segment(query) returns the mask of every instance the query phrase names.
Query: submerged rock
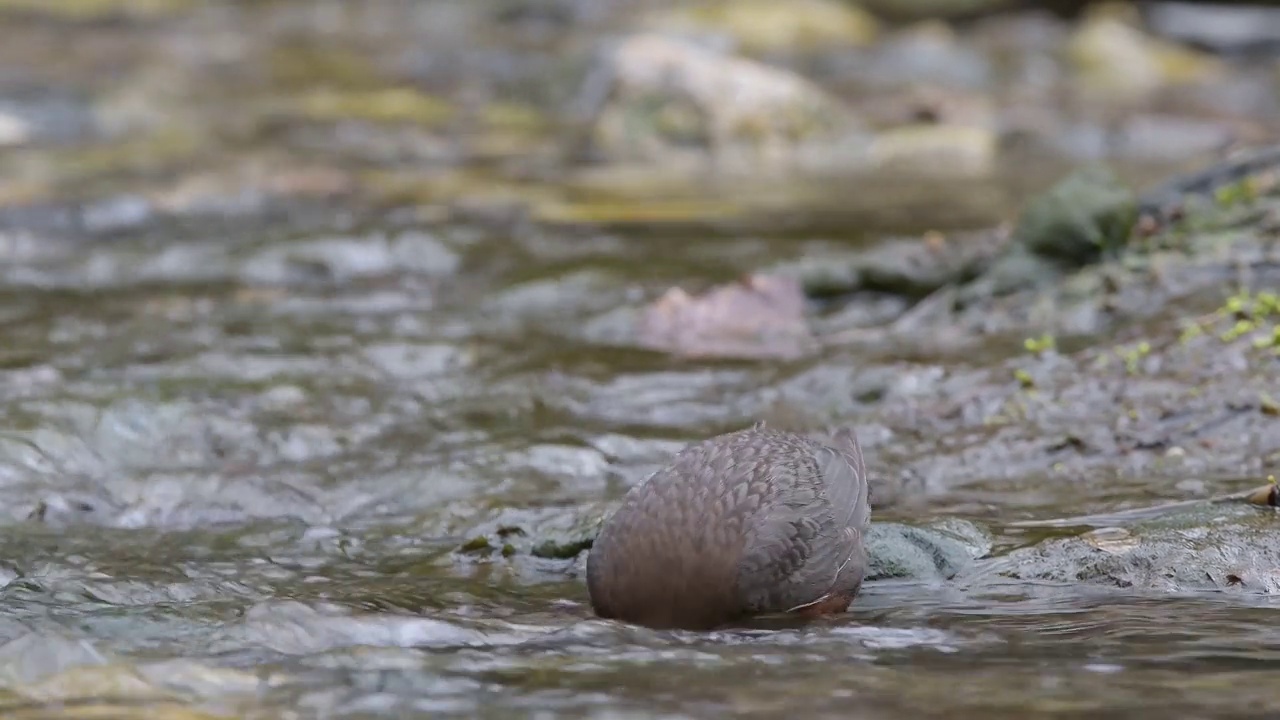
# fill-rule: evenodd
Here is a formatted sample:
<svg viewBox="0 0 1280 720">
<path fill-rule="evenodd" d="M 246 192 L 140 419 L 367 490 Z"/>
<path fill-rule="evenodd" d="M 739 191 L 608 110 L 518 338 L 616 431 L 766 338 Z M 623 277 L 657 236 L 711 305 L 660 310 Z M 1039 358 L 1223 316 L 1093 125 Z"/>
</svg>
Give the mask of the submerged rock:
<svg viewBox="0 0 1280 720">
<path fill-rule="evenodd" d="M 929 580 L 953 578 L 992 550 L 992 540 L 988 533 L 972 523 L 957 519 L 949 519 L 922 526 L 912 526 L 896 523 L 877 523 L 872 525 L 867 537 L 868 561 L 867 580 L 896 579 Z"/>
</svg>

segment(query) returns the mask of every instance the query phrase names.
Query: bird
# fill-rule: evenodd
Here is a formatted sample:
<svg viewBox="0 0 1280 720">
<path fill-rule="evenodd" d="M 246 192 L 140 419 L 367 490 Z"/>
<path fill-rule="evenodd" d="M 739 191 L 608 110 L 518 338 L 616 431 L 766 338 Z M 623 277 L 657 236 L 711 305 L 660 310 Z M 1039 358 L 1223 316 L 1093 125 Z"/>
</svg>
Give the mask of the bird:
<svg viewBox="0 0 1280 720">
<path fill-rule="evenodd" d="M 719 435 L 684 448 L 668 464 L 626 493 L 619 507 L 605 519 L 587 557 L 587 588 L 593 613 L 600 618 L 655 629 L 706 631 L 742 622 L 756 616 L 790 612 L 808 619 L 845 612 L 861 589 L 868 562 L 864 542 L 871 512 L 868 482 L 862 450 L 853 428 L 842 428 L 826 443 L 757 423 L 747 428 Z"/>
</svg>

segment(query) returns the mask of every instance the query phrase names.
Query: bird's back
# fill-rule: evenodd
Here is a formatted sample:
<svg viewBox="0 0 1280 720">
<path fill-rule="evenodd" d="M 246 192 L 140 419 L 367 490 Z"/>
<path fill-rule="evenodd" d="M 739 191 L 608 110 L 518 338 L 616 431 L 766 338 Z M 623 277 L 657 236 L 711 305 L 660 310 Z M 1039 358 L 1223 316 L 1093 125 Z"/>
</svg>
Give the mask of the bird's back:
<svg viewBox="0 0 1280 720">
<path fill-rule="evenodd" d="M 869 510 L 860 450 L 851 434 L 848 443 L 838 437 L 834 448 L 760 426 L 720 436 L 690 447 L 628 495 L 597 538 L 588 560 L 588 587 L 597 614 L 655 627 L 712 627 L 755 612 L 777 611 L 818 586 L 835 582 L 840 553 L 857 555 L 845 542 L 835 547 L 843 527 L 859 528 L 859 540 Z M 862 561 L 856 579 L 860 583 Z"/>
<path fill-rule="evenodd" d="M 632 489 L 596 539 L 588 559 L 588 586 L 597 614 L 659 627 L 711 626 L 737 613 L 738 603 L 735 592 L 735 570 L 744 545 L 745 532 L 764 496 L 772 491 L 756 477 L 762 467 L 744 433 L 716 437 L 689 447 L 638 487 Z"/>
</svg>

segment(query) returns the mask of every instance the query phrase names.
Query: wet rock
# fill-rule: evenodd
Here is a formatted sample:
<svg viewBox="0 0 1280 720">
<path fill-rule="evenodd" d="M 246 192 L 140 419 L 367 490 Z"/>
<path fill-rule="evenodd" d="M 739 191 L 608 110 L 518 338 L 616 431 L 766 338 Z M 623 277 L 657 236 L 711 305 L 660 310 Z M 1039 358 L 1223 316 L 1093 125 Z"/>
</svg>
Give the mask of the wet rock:
<svg viewBox="0 0 1280 720">
<path fill-rule="evenodd" d="M 887 579 L 940 580 L 951 579 L 991 551 L 992 541 L 988 533 L 972 523 L 956 519 L 950 519 L 919 527 L 893 523 L 874 523 L 869 530 L 866 541 L 869 560 L 867 574 L 868 581 Z"/>
<path fill-rule="evenodd" d="M 690 358 L 797 358 L 812 351 L 816 344 L 805 316 L 806 300 L 799 282 L 789 278 L 773 276 L 749 276 L 740 282 L 714 288 L 701 295 L 692 296 L 677 288 L 670 290 L 647 308 L 641 319 L 638 331 L 640 345 Z"/>
<path fill-rule="evenodd" d="M 702 165 L 714 158 L 716 168 L 760 171 L 777 164 L 794 165 L 803 148 L 824 145 L 826 158 L 841 148 L 842 136 L 856 135 L 857 123 L 843 105 L 805 78 L 751 60 L 720 53 L 695 44 L 655 34 L 639 34 L 624 39 L 611 48 L 602 64 L 588 77 L 580 99 L 583 111 L 590 120 L 587 130 L 591 154 L 609 161 L 668 162 L 692 161 Z"/>
<path fill-rule="evenodd" d="M 832 47 L 844 48 L 865 46 L 875 39 L 878 29 L 877 20 L 858 6 L 836 0 L 797 0 L 783 4 L 762 0 L 711 0 L 660 11 L 641 21 L 645 27 L 658 32 L 729 37 L 738 51 L 748 54 L 777 53 L 793 53 Z"/>
<path fill-rule="evenodd" d="M 1181 512 L 1123 527 L 1100 528 L 1072 537 L 1047 540 L 1033 547 L 1016 550 L 986 568 L 1008 577 L 1023 580 L 1100 584 L 1140 590 L 1175 593 L 1203 590 L 1268 595 L 1280 593 L 1280 522 L 1274 511 L 1246 505 L 1206 503 Z"/>
<path fill-rule="evenodd" d="M 859 265 L 866 251 L 859 249 L 825 249 L 806 253 L 802 256 L 769 266 L 765 272 L 775 276 L 793 278 L 801 283 L 807 297 L 820 299 L 854 292 L 861 287 L 861 271 Z"/>
<path fill-rule="evenodd" d="M 856 264 L 859 274 L 858 289 L 890 293 L 911 298 L 922 298 L 944 286 L 970 280 L 987 267 L 1008 241 L 1000 232 L 960 233 L 950 239 L 934 233 L 923 239 L 898 239 L 887 242 L 865 254 Z"/>
<path fill-rule="evenodd" d="M 578 556 L 582 551 L 590 549 L 594 540 L 593 533 L 584 530 L 573 537 L 543 540 L 532 548 L 532 556 L 550 559 L 572 559 Z"/>
<path fill-rule="evenodd" d="M 550 560 L 573 560 L 590 547 L 610 506 L 603 504 L 589 505 L 572 508 L 551 508 L 540 510 L 506 509 L 468 532 L 467 539 L 458 547 L 458 552 L 478 558 L 526 556 Z"/>
<path fill-rule="evenodd" d="M 996 260 L 977 281 L 963 288 L 960 294 L 961 304 L 966 304 L 986 297 L 1008 295 L 1018 291 L 1046 285 L 1060 278 L 1064 272 L 1057 263 L 1047 258 L 1033 254 L 1021 246 L 1015 246 Z"/>
</svg>

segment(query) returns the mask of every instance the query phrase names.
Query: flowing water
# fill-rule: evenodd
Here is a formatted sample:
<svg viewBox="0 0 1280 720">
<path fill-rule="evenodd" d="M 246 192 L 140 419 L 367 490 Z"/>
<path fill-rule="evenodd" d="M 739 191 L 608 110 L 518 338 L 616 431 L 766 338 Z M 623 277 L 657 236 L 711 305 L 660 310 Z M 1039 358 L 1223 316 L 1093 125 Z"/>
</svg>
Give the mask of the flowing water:
<svg viewBox="0 0 1280 720">
<path fill-rule="evenodd" d="M 628 297 L 623 251 L 567 260 L 553 251 L 512 262 L 511 238 L 471 236 L 445 228 L 236 245 L 224 239 L 167 243 L 147 251 L 128 241 L 69 249 L 61 260 L 9 266 L 5 329 L 11 354 L 3 373 L 6 465 L 1 493 L 9 522 L 0 540 L 4 577 L 0 663 L 5 675 L 46 683 L 35 697 L 125 698 L 157 705 L 176 702 L 257 718 L 293 708 L 303 716 L 714 716 L 732 712 L 746 716 L 1001 717 L 1161 714 L 1226 717 L 1273 704 L 1266 678 L 1276 659 L 1271 603 L 1210 596 L 1172 597 L 978 577 L 961 582 L 871 582 L 848 616 L 814 625 L 701 634 L 659 633 L 595 621 L 587 610 L 581 561 L 458 551 L 475 528 L 548 522 L 616 498 L 684 442 L 745 422 L 783 397 L 800 407 L 826 399 L 794 382 L 820 368 L 839 373 L 859 358 L 839 355 L 790 367 L 689 365 L 585 340 L 581 328 Z M 328 258 L 333 279 L 290 280 L 276 256 Z M 1062 514 L 1056 492 L 1023 492 L 1007 511 L 1020 517 Z M 999 551 L 1035 540 L 1000 524 L 1000 508 L 977 515 L 994 526 Z M 749 244 L 729 241 L 717 249 L 729 263 Z M 24 698 L 6 703 L 19 716 L 39 716 Z M 427 263 L 392 262 L 396 247 Z M 281 272 L 261 286 L 243 278 Z M 1150 489 L 1130 482 L 1135 499 Z"/>
<path fill-rule="evenodd" d="M 588 522 L 687 442 L 767 417 L 861 422 L 877 409 L 866 379 L 966 372 L 1018 351 L 922 363 L 836 346 L 804 361 L 686 362 L 622 344 L 624 314 L 669 285 L 703 285 L 828 249 L 861 247 L 863 233 L 790 227 L 784 231 L 588 230 L 532 224 L 494 210 L 441 212 L 426 202 L 397 210 L 349 196 L 269 198 L 261 186 L 330 190 L 343 184 L 305 162 L 341 154 L 343 168 L 444 151 L 421 138 L 351 129 L 311 135 L 304 121 L 273 130 L 267 114 L 236 130 L 244 107 L 228 102 L 209 151 L 171 135 L 104 159 L 37 122 L 49 145 L 6 153 L 5 196 L 36 198 L 5 210 L 0 259 L 0 707 L 8 717 L 660 717 L 1071 718 L 1264 716 L 1280 705 L 1270 684 L 1280 646 L 1269 596 L 1155 593 L 1093 585 L 1015 581 L 993 570 L 954 581 L 869 582 L 849 614 L 806 626 L 775 625 L 706 634 L 649 631 L 593 620 L 587 606 L 582 559 L 529 551 L 541 533 L 562 534 Z M 57 22 L 11 19 L 40 82 L 71 88 L 106 57 L 129 67 L 155 97 L 181 97 L 196 66 L 211 98 L 273 93 L 244 45 L 260 34 L 295 43 L 301 11 L 251 25 L 157 19 L 79 29 L 81 59 L 59 58 Z M 1066 486 L 1052 476 L 1011 477 L 995 468 L 955 487 L 931 486 L 928 505 L 890 507 L 876 519 L 965 515 L 992 529 L 996 555 L 1043 539 L 1007 523 L 1148 502 L 1186 490 L 1103 467 L 1090 481 Z M 877 472 L 890 477 L 901 454 L 1003 441 L 952 418 L 894 450 L 875 422 L 865 441 Z M 26 96 L 26 106 L 75 123 L 76 93 Z M 126 83 L 110 92 L 116 119 L 149 112 Z M 308 31 L 344 29 L 335 3 L 316 3 Z M 493 62 L 513 85 L 532 72 L 502 54 L 458 59 Z M 396 59 L 429 79 L 458 69 L 414 66 L 430 59 L 408 44 Z M 323 53 L 272 66 L 287 78 L 315 71 Z M 864 305 L 866 315 L 901 312 L 900 301 L 887 296 Z M 1206 478 L 1207 489 L 1239 489 L 1237 480 Z M 212 102 L 189 108 L 192 123 L 215 110 Z M 337 49 L 325 71 L 345 76 Z M 509 538 L 502 546 L 472 543 L 479 536 Z M 275 163 L 303 167 L 282 180 Z M 227 168 L 237 151 L 251 168 Z M 434 42 L 449 34 L 418 28 Z"/>
</svg>

